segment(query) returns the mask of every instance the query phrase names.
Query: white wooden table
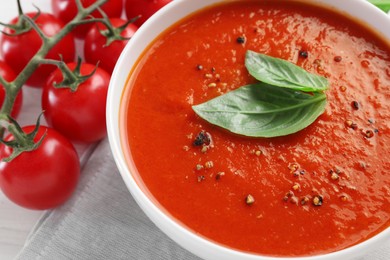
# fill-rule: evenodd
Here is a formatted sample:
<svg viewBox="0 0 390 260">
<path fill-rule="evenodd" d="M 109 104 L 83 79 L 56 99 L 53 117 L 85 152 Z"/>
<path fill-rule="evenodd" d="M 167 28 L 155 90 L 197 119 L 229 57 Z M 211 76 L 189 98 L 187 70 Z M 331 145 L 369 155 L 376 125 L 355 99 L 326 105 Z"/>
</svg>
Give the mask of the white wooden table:
<svg viewBox="0 0 390 260">
<path fill-rule="evenodd" d="M 44 212 L 45 211 L 34 211 L 22 208 L 16 205 L 7 199 L 4 194 L 0 191 L 0 260 L 7 260 L 12 259 L 16 256 L 23 246 L 28 235 Z M 25 88 L 24 93 L 24 100 L 21 114 L 18 119 L 24 124 L 34 124 L 36 117 L 39 113 L 40 109 L 40 90 L 29 88 Z M 16 0 L 0 1 L 0 21 L 4 22 L 8 22 L 18 14 Z M 39 7 L 43 11 L 51 11 L 50 0 L 21 0 L 24 12 L 35 10 L 31 3 L 33 3 Z M 83 150 L 83 148 L 79 148 L 78 150 Z"/>
<path fill-rule="evenodd" d="M 46 211 L 36 211 L 23 208 L 13 203 L 0 191 L 0 260 L 6 260 L 14 258 L 22 248 L 27 237 L 40 218 Z M 18 120 L 24 124 L 35 124 L 36 117 L 39 115 L 40 111 L 41 90 L 27 87 L 23 90 L 24 96 L 23 108 Z M 76 148 L 81 159 L 81 163 L 84 164 L 91 152 L 94 145 L 85 146 L 87 145 L 77 145 Z M 44 119 L 40 122 L 44 125 L 45 124 Z"/>
<path fill-rule="evenodd" d="M 30 231 L 43 213 L 44 212 L 27 210 L 23 208 L 17 206 L 5 198 L 4 194 L 0 192 L 0 259 L 5 260 L 13 259 L 21 249 Z"/>
<path fill-rule="evenodd" d="M 4 194 L 0 191 L 0 259 L 3 260 L 13 259 L 23 246 L 27 236 L 37 221 L 44 212 L 45 211 L 34 211 L 25 209 L 14 204 L 6 198 Z M 41 91 L 29 88 L 24 92 L 26 93 L 22 112 L 19 118 L 21 122 L 26 122 L 26 124 L 34 124 L 34 120 L 33 111 L 39 111 L 40 96 L 40 92 Z"/>
</svg>

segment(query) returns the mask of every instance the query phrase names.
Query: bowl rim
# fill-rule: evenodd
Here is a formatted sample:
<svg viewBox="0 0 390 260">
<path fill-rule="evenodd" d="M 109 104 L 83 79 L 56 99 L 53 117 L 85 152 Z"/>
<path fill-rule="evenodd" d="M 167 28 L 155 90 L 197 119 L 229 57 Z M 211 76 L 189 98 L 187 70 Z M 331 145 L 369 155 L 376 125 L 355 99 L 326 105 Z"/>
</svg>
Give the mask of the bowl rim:
<svg viewBox="0 0 390 260">
<path fill-rule="evenodd" d="M 128 43 L 119 58 L 112 74 L 107 98 L 106 119 L 108 138 L 113 156 L 118 169 L 128 189 L 138 204 L 155 225 L 179 245 L 196 255 L 205 259 L 223 259 L 271 260 L 296 259 L 296 257 L 278 257 L 266 256 L 234 250 L 211 241 L 206 238 L 199 236 L 171 218 L 161 209 L 144 193 L 131 173 L 137 170 L 133 164 L 129 165 L 124 148 L 121 142 L 120 118 L 122 98 L 125 94 L 125 86 L 132 68 L 149 44 L 169 26 L 197 10 L 215 3 L 225 2 L 228 0 L 174 0 L 161 9 L 143 24 Z M 351 12 L 351 1 L 327 0 L 294 0 L 296 1 L 313 3 L 328 6 L 360 20 L 363 20 L 381 34 L 390 42 L 390 30 L 386 31 L 383 24 L 390 23 L 390 17 L 371 4 L 364 0 L 355 0 L 354 7 Z M 299 257 L 301 259 L 312 260 L 351 259 L 360 255 L 362 251 L 368 252 L 390 240 L 390 227 L 375 236 L 358 244 L 342 250 L 322 255 L 307 256 Z"/>
</svg>

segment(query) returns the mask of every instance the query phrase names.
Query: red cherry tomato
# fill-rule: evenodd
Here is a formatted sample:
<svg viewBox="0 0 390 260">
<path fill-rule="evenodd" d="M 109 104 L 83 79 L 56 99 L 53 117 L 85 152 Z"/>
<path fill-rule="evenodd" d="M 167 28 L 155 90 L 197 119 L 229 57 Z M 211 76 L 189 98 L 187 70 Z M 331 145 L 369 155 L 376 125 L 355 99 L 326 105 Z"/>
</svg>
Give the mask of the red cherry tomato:
<svg viewBox="0 0 390 260">
<path fill-rule="evenodd" d="M 4 61 L 18 74 L 26 65 L 39 49 L 42 45 L 42 41 L 36 32 L 33 29 L 29 31 L 16 36 L 10 36 L 3 34 L 1 39 L 0 50 L 3 55 Z M 45 58 L 54 59 L 60 59 L 60 53 L 64 62 L 69 62 L 74 61 L 75 55 L 75 42 L 72 34 L 69 34 L 61 40 L 48 54 Z M 58 33 L 63 26 L 63 23 L 52 15 L 47 13 L 41 13 L 36 20 L 36 23 L 47 36 L 52 36 Z M 26 83 L 31 86 L 39 87 L 43 84 L 47 77 L 56 67 L 52 65 L 40 65 Z M 13 33 L 13 29 L 5 28 L 4 31 L 9 34 Z M 11 24 L 16 24 L 19 18 L 18 16 L 11 21 Z M 34 17 L 37 13 L 27 13 L 28 17 Z"/>
<path fill-rule="evenodd" d="M 125 10 L 127 18 L 130 19 L 135 17 L 139 15 L 141 15 L 141 17 L 135 21 L 136 26 L 140 26 L 157 11 L 167 4 L 173 0 L 126 0 L 125 5 Z"/>
<path fill-rule="evenodd" d="M 105 113 L 107 92 L 110 79 L 110 74 L 98 67 L 93 76 L 79 85 L 77 91 L 73 92 L 68 88 L 55 88 L 52 84 L 62 82 L 63 78 L 61 71 L 58 69 L 53 72 L 48 79 L 44 87 L 42 95 L 42 107 L 47 123 L 72 141 L 88 143 L 97 141 L 106 136 L 106 120 Z M 88 75 L 95 69 L 95 65 L 84 63 L 81 66 L 81 75 Z M 76 66 L 75 62 L 67 65 L 73 70 Z"/>
<path fill-rule="evenodd" d="M 29 152 L 24 152 L 9 162 L 0 161 L 0 187 L 4 193 L 9 199 L 22 207 L 41 210 L 55 207 L 65 202 L 72 194 L 78 182 L 80 171 L 80 165 L 78 156 L 73 146 L 68 140 L 53 129 L 41 126 L 35 139 L 37 141 L 46 133 L 44 140 L 37 149 Z M 0 159 L 8 158 L 13 149 L 1 144 L 0 149 Z M 35 126 L 29 126 L 22 129 L 27 133 L 32 132 Z M 7 141 L 14 139 L 10 134 L 6 139 Z"/>
<path fill-rule="evenodd" d="M 70 1 L 71 0 L 51 0 L 52 9 L 55 16 L 65 23 L 67 23 L 75 17 L 77 13 L 77 8 L 76 4 L 74 0 Z M 123 0 L 109 0 L 100 7 L 106 13 L 108 17 L 120 17 L 122 13 L 123 5 Z M 74 33 L 77 38 L 83 38 L 90 28 L 91 28 L 92 24 L 86 24 L 84 25 L 80 25 L 74 29 Z M 97 1 L 95 0 L 82 0 L 82 4 L 87 7 Z M 93 17 L 102 17 L 98 11 L 94 11 L 92 14 Z"/>
<path fill-rule="evenodd" d="M 7 64 L 2 61 L 0 61 L 0 74 L 6 81 L 10 82 L 14 80 L 16 76 L 16 75 L 13 71 Z M 23 96 L 22 91 L 20 91 L 17 96 L 11 113 L 11 116 L 15 118 L 19 115 L 22 106 Z M 5 98 L 5 89 L 3 85 L 0 85 L 0 107 L 3 103 Z"/>
<path fill-rule="evenodd" d="M 121 53 L 128 41 L 129 40 L 117 40 L 113 41 L 110 45 L 106 46 L 107 41 L 106 37 L 102 35 L 101 31 L 107 28 L 102 24 L 100 23 L 92 27 L 85 37 L 84 52 L 85 59 L 88 63 L 95 64 L 99 61 L 99 66 L 106 70 L 107 72 L 112 73 L 115 65 Z M 124 38 L 131 38 L 138 28 L 138 27 L 133 24 L 129 24 L 126 28 L 121 34 Z M 114 27 L 119 27 L 126 23 L 126 21 L 122 19 L 118 18 L 110 18 L 110 21 Z"/>
</svg>

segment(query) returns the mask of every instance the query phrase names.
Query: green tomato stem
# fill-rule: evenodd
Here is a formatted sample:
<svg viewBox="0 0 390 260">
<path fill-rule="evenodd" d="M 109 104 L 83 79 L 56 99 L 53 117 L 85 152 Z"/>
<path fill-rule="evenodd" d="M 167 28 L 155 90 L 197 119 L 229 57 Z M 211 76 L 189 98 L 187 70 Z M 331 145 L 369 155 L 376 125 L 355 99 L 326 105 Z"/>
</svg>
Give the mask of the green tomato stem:
<svg viewBox="0 0 390 260">
<path fill-rule="evenodd" d="M 66 24 L 58 33 L 51 37 L 47 37 L 36 24 L 34 20 L 24 15 L 19 16 L 22 18 L 32 26 L 32 29 L 36 31 L 41 37 L 43 42 L 39 50 L 21 72 L 17 76 L 13 82 L 9 82 L 0 77 L 0 83 L 4 86 L 6 94 L 5 100 L 0 110 L 0 118 L 7 118 L 11 113 L 16 97 L 23 86 L 40 64 L 43 63 L 48 52 L 76 26 L 101 5 L 109 0 L 98 0 L 93 4 L 85 8 L 82 5 L 81 0 L 75 0 L 78 8 L 78 13 L 73 20 Z M 17 138 L 23 139 L 18 130 L 12 128 L 12 134 Z M 4 134 L 4 127 L 0 126 L 0 138 L 2 138 Z M 23 12 L 19 0 L 17 0 L 19 12 Z M 20 142 L 24 142 L 21 139 Z"/>
</svg>

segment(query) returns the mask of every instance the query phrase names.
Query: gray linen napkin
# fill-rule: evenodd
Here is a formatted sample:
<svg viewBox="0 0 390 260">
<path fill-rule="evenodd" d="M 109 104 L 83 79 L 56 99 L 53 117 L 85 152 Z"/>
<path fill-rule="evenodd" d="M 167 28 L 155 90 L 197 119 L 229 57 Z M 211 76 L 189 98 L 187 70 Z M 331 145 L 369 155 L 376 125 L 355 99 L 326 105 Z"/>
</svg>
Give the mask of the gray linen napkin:
<svg viewBox="0 0 390 260">
<path fill-rule="evenodd" d="M 73 197 L 64 205 L 54 210 L 47 212 L 35 229 L 30 235 L 23 249 L 16 259 L 53 259 L 57 260 L 66 259 L 182 259 L 200 259 L 180 247 L 159 230 L 147 217 L 132 198 L 116 168 L 107 140 L 103 140 L 97 147 L 83 169 L 81 179 L 77 190 Z"/>
<path fill-rule="evenodd" d="M 30 236 L 24 248 L 17 258 L 21 260 L 44 259 L 52 260 L 71 259 L 92 259 L 96 260 L 103 259 L 132 259 L 143 260 L 149 259 L 190 260 L 198 258 L 180 247 L 159 230 L 147 217 L 132 198 L 116 168 L 107 140 L 103 140 L 97 147 L 83 169 L 81 180 L 77 190 L 71 200 L 61 207 L 48 212 L 42 219 Z M 390 260 L 390 244 L 371 254 L 363 260 Z"/>
</svg>

